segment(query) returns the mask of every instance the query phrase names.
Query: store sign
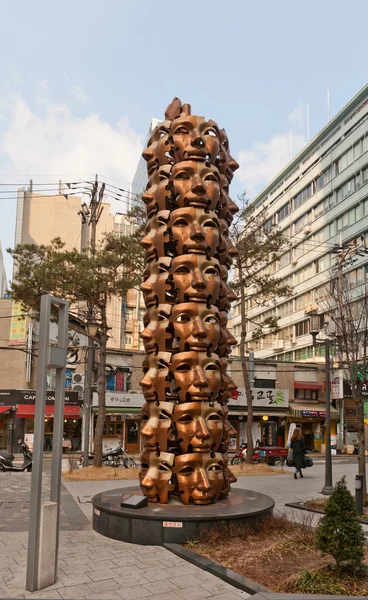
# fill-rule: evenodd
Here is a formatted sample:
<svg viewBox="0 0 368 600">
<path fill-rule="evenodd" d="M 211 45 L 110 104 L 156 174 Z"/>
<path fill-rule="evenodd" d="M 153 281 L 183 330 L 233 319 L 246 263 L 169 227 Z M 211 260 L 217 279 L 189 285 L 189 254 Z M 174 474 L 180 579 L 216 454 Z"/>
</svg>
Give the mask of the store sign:
<svg viewBox="0 0 368 600">
<path fill-rule="evenodd" d="M 331 385 L 331 396 L 333 400 L 340 399 L 344 398 L 343 389 L 343 372 L 341 371 L 340 370 L 332 380 Z"/>
<path fill-rule="evenodd" d="M 13 301 L 12 306 L 12 315 L 11 319 L 9 341 L 9 345 L 26 345 L 26 320 L 24 316 L 24 311 L 21 302 L 17 302 Z"/>
<path fill-rule="evenodd" d="M 302 410 L 301 412 L 301 416 L 304 417 L 317 418 L 321 418 L 319 417 L 325 418 L 326 416 L 326 412 L 324 411 L 303 410 Z"/>
<path fill-rule="evenodd" d="M 35 404 L 36 398 L 36 390 L 28 390 L 6 389 L 0 389 L 0 406 L 23 404 Z M 82 404 L 82 400 L 79 399 L 79 392 L 71 392 L 65 391 L 65 405 L 74 406 L 78 406 Z M 46 404 L 54 404 L 55 400 L 55 390 L 48 390 L 46 393 Z"/>
<path fill-rule="evenodd" d="M 113 392 L 111 391 L 106 391 L 106 407 L 124 408 L 125 407 L 129 408 L 132 407 L 142 407 L 145 401 L 143 394 L 139 393 L 129 392 L 129 393 L 118 391 Z M 92 405 L 98 407 L 98 395 L 95 391 L 93 394 L 93 401 Z"/>
<path fill-rule="evenodd" d="M 274 409 L 279 408 L 287 408 L 289 405 L 289 391 L 286 389 L 275 389 L 251 388 L 252 400 L 252 404 L 254 408 L 270 408 Z M 242 406 L 246 407 L 247 402 L 246 397 L 245 388 L 239 387 L 238 390 L 238 396 L 236 399 L 232 398 L 229 403 L 232 406 Z"/>
</svg>

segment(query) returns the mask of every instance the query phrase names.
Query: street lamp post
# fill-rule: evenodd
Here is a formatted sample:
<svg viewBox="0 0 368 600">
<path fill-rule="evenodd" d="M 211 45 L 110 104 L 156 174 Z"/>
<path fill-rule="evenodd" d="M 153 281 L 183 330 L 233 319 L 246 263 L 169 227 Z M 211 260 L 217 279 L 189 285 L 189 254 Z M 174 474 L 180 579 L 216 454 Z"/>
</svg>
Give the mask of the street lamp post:
<svg viewBox="0 0 368 600">
<path fill-rule="evenodd" d="M 84 400 L 84 434 L 83 457 L 83 466 L 86 467 L 89 465 L 89 445 L 90 431 L 92 388 L 93 370 L 95 357 L 94 338 L 96 337 L 98 329 L 98 324 L 90 322 L 86 326 L 88 337 L 88 343 L 87 358 L 85 379 Z"/>
<path fill-rule="evenodd" d="M 334 490 L 332 480 L 332 465 L 331 442 L 331 394 L 330 371 L 330 344 L 327 335 L 324 341 L 325 347 L 325 362 L 326 384 L 326 444 L 325 477 L 325 483 L 321 491 L 322 495 L 331 495 Z M 320 315 L 312 315 L 310 318 L 310 332 L 313 338 L 313 346 L 316 347 L 317 343 L 316 339 L 318 334 L 320 331 Z"/>
</svg>

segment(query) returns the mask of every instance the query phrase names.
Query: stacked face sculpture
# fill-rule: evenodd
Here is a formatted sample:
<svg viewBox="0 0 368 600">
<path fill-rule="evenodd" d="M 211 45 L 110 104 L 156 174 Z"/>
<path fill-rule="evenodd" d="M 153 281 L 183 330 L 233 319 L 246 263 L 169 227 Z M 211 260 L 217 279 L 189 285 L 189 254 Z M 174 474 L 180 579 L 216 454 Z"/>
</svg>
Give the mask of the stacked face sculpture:
<svg viewBox="0 0 368 600">
<path fill-rule="evenodd" d="M 228 270 L 237 252 L 228 237 L 228 228 L 238 207 L 229 197 L 229 184 L 238 165 L 230 155 L 227 134 L 215 122 L 191 115 L 189 105 L 182 105 L 176 97 L 165 112 L 166 120 L 154 130 L 143 155 L 147 163 L 149 181 L 143 197 L 146 206 L 148 222 L 142 244 L 145 250 L 146 266 L 142 287 L 146 308 L 143 337 L 146 354 L 143 366 L 144 376 L 141 383 L 146 402 L 142 410 L 142 435 L 146 444 L 141 459 L 140 485 L 144 493 L 151 502 L 167 503 L 170 497 L 177 497 L 184 504 L 208 504 L 228 495 L 231 483 L 237 480 L 227 467 L 227 450 L 232 428 L 227 418 L 229 397 L 236 386 L 227 373 L 227 359 L 235 340 L 227 328 L 227 312 L 235 296 L 227 284 Z"/>
</svg>

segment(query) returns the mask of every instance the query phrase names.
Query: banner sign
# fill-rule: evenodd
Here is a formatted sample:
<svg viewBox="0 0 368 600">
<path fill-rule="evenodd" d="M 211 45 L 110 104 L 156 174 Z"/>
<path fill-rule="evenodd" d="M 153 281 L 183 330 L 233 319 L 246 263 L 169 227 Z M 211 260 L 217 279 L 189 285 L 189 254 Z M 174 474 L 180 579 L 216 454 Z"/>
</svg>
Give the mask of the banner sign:
<svg viewBox="0 0 368 600">
<path fill-rule="evenodd" d="M 258 408 L 287 408 L 289 405 L 289 389 L 277 389 L 255 388 L 251 388 L 252 402 L 253 407 Z M 247 402 L 246 399 L 245 388 L 240 387 L 238 390 L 238 397 L 235 399 L 231 399 L 229 403 L 232 406 L 242 406 L 246 407 Z"/>
<path fill-rule="evenodd" d="M 28 390 L 6 389 L 0 389 L 0 406 L 23 404 L 35 404 L 36 396 L 36 390 Z M 73 392 L 65 391 L 65 405 L 74 406 L 82 405 L 83 401 L 79 399 L 79 392 Z M 46 393 L 46 405 L 54 404 L 55 400 L 55 390 L 48 390 Z"/>
<path fill-rule="evenodd" d="M 142 407 L 145 402 L 145 399 L 142 393 L 126 392 L 116 391 L 114 392 L 110 391 L 106 391 L 106 407 L 114 407 L 118 408 L 131 407 Z M 98 406 L 98 394 L 94 391 L 92 406 Z"/>
<path fill-rule="evenodd" d="M 337 375 L 333 377 L 331 384 L 331 395 L 332 399 L 341 399 L 344 397 L 343 388 L 343 371 L 340 371 L 335 374 Z"/>
<path fill-rule="evenodd" d="M 24 312 L 22 309 L 21 303 L 13 301 L 12 306 L 12 313 L 10 329 L 9 345 L 26 345 L 26 320 L 24 316 L 23 318 Z"/>
</svg>

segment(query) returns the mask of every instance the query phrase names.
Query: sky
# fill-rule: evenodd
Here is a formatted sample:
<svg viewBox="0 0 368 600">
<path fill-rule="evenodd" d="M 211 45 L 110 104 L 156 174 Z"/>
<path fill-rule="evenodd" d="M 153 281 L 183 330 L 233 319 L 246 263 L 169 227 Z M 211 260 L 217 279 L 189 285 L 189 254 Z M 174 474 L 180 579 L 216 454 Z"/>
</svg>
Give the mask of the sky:
<svg viewBox="0 0 368 600">
<path fill-rule="evenodd" d="M 241 165 L 231 187 L 234 198 L 244 190 L 251 199 L 290 161 L 290 131 L 293 156 L 307 143 L 306 106 L 309 106 L 311 138 L 328 122 L 327 93 L 329 89 L 331 119 L 367 82 L 366 24 L 368 20 L 368 3 L 364 0 L 310 0 L 306 3 L 287 0 L 226 0 L 172 2 L 167 0 L 68 0 L 58 3 L 47 0 L 1 2 L 0 11 L 0 210 L 0 239 L 3 249 L 14 246 L 16 189 L 32 180 L 36 189 L 53 190 L 57 180 L 78 182 L 82 185 L 97 173 L 100 179 L 127 190 L 133 177 L 152 117 L 163 118 L 165 109 L 175 95 L 191 104 L 193 113 L 211 118 L 227 130 L 232 153 Z M 121 212 L 125 205 L 115 201 L 112 210 Z M 6 256 L 7 276 L 11 277 L 11 259 Z"/>
</svg>

